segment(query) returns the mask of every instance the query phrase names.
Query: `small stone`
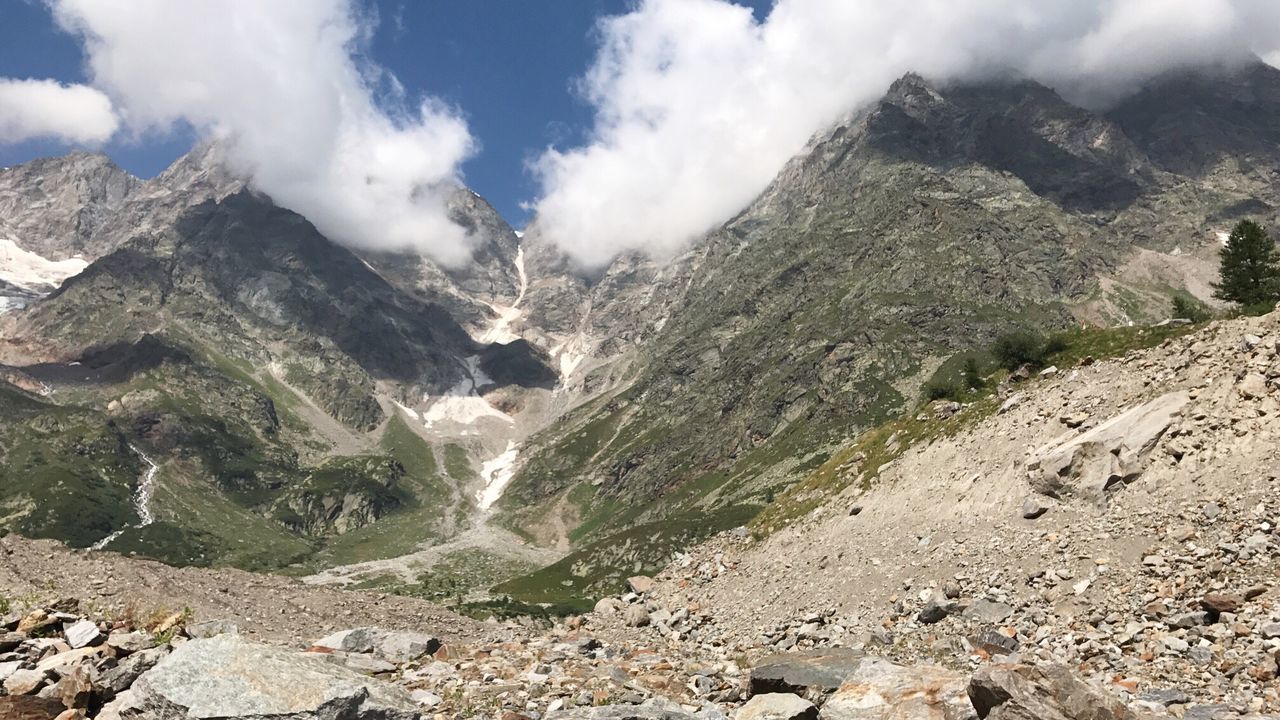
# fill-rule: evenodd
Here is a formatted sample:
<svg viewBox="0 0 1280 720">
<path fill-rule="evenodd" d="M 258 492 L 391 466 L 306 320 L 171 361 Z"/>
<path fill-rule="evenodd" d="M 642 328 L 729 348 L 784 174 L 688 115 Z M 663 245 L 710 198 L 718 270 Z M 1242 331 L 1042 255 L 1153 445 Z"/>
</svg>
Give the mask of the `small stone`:
<svg viewBox="0 0 1280 720">
<path fill-rule="evenodd" d="M 1257 373 L 1250 373 L 1243 378 L 1236 387 L 1238 393 L 1243 399 L 1247 400 L 1263 398 L 1267 395 L 1268 391 L 1266 378 L 1262 375 Z"/>
<path fill-rule="evenodd" d="M 794 694 L 767 693 L 754 696 L 737 711 L 734 720 L 817 720 L 818 710 L 814 704 Z"/>
<path fill-rule="evenodd" d="M 954 603 L 945 603 L 932 600 L 925 605 L 918 615 L 918 619 L 921 623 L 928 624 L 934 624 L 939 622 L 946 618 L 954 608 Z"/>
<path fill-rule="evenodd" d="M 1188 703 L 1190 699 L 1188 695 L 1183 690 L 1175 688 L 1165 688 L 1161 689 L 1154 689 L 1146 692 L 1139 696 L 1140 700 L 1160 706 L 1167 707 L 1171 705 L 1184 705 Z"/>
<path fill-rule="evenodd" d="M 1199 611 L 1172 616 L 1166 620 L 1166 624 L 1171 627 L 1177 629 L 1185 629 L 1205 625 L 1208 617 L 1208 613 L 1203 611 Z"/>
<path fill-rule="evenodd" d="M 1024 519 L 1038 519 L 1048 511 L 1048 507 L 1037 499 L 1033 497 L 1026 497 L 1022 503 L 1021 508 L 1021 514 Z"/>
<path fill-rule="evenodd" d="M 419 705 L 428 708 L 433 708 L 442 703 L 444 698 L 429 691 L 419 689 L 415 690 L 411 693 L 411 699 Z"/>
<path fill-rule="evenodd" d="M 1206 519 L 1211 521 L 1215 520 L 1220 516 L 1221 512 L 1220 508 L 1216 502 L 1208 502 L 1202 509 L 1202 513 Z"/>
<path fill-rule="evenodd" d="M 1211 593 L 1204 595 L 1200 602 L 1201 606 L 1210 614 L 1210 621 L 1222 613 L 1235 613 L 1243 604 L 1243 599 L 1236 595 L 1217 593 Z"/>
<path fill-rule="evenodd" d="M 1068 428 L 1075 429 L 1081 427 L 1084 423 L 1088 421 L 1090 417 L 1088 413 L 1076 413 L 1066 414 L 1059 417 L 1059 421 Z"/>
<path fill-rule="evenodd" d="M 855 504 L 850 507 L 848 512 L 849 516 L 856 516 L 860 514 L 863 510 L 863 505 Z"/>
<path fill-rule="evenodd" d="M 630 627 L 643 627 L 647 626 L 652 622 L 649 614 L 641 605 L 637 605 L 628 608 L 623 621 Z"/>
</svg>

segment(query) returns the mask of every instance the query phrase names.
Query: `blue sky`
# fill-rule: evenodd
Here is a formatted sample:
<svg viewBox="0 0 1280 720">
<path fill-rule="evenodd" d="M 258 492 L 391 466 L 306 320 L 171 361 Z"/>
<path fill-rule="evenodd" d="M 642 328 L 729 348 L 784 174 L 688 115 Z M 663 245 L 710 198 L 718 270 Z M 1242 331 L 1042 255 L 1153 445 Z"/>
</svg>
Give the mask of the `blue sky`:
<svg viewBox="0 0 1280 720">
<path fill-rule="evenodd" d="M 575 96 L 571 85 L 589 66 L 596 49 L 593 27 L 600 16 L 625 12 L 632 4 L 626 0 L 382 0 L 376 4 L 380 20 L 372 49 L 372 59 L 395 73 L 412 96 L 426 93 L 441 98 L 463 110 L 473 135 L 483 144 L 480 153 L 462 167 L 468 184 L 491 201 L 517 227 L 528 219 L 520 203 L 535 199 L 536 185 L 525 169 L 525 161 L 548 145 L 571 146 L 581 141 L 590 126 L 592 109 Z M 44 4 L 27 0 L 0 0 L 0 76 L 16 78 L 52 78 L 66 82 L 85 82 L 82 50 L 75 39 L 57 30 Z M 124 168 L 142 177 L 152 177 L 185 151 L 194 139 L 187 133 L 165 136 L 113 140 L 103 149 Z M 0 165 L 12 165 L 40 156 L 66 153 L 68 146 L 53 142 L 26 142 L 0 146 Z M 771 0 L 752 0 L 758 15 L 766 13 Z"/>
</svg>

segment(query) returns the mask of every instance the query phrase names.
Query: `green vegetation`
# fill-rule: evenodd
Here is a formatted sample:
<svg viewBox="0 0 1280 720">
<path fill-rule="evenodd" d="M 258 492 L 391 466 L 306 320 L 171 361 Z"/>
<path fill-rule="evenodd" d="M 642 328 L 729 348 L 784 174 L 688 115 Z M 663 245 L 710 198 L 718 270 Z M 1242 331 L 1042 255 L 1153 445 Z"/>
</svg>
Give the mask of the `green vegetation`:
<svg viewBox="0 0 1280 720">
<path fill-rule="evenodd" d="M 759 505 L 735 505 L 709 513 L 691 512 L 676 513 L 664 519 L 636 524 L 628 529 L 581 547 L 552 565 L 496 585 L 493 591 L 523 603 L 542 605 L 566 604 L 579 608 L 588 608 L 595 598 L 623 590 L 626 577 L 636 574 L 655 573 L 664 567 L 674 553 L 716 533 L 744 525 L 761 509 Z"/>
<path fill-rule="evenodd" d="M 1171 318 L 1189 320 L 1193 323 L 1201 323 L 1212 319 L 1212 314 L 1209 308 L 1186 292 L 1178 292 L 1173 297 L 1171 304 Z"/>
<path fill-rule="evenodd" d="M 963 395 L 967 403 L 958 413 L 945 417 L 938 417 L 926 407 L 917 407 L 899 417 L 857 436 L 801 481 L 788 489 L 751 521 L 749 526 L 756 535 L 766 536 L 797 520 L 852 486 L 867 488 L 879 477 L 881 471 L 910 448 L 956 435 L 995 413 L 999 406 L 994 383 L 985 382 Z M 1010 342 L 1010 336 L 1001 336 L 989 353 L 998 359 L 1006 349 L 1014 347 L 1031 352 L 1015 355 L 1019 366 L 1033 357 L 1038 363 L 1066 367 L 1098 359 L 1121 356 L 1131 351 L 1149 348 L 1195 330 L 1192 326 L 1158 326 L 1154 327 L 1079 328 L 1046 337 L 1033 333 L 1020 333 Z M 929 382 L 933 386 L 946 385 L 962 393 L 962 384 L 946 376 L 958 365 L 963 375 L 981 377 L 981 355 L 962 354 L 946 362 Z M 1011 352 L 1003 356 L 1006 361 L 1015 358 Z"/>
<path fill-rule="evenodd" d="M 1246 313 L 1257 314 L 1272 311 L 1280 299 L 1280 254 L 1277 250 L 1275 242 L 1261 225 L 1249 220 L 1242 220 L 1233 230 L 1226 245 L 1220 251 L 1221 265 L 1219 282 L 1214 285 L 1216 298 L 1238 304 Z"/>
<path fill-rule="evenodd" d="M 1015 330 L 999 336 L 991 347 L 991 353 L 999 366 L 1009 371 L 1013 371 L 1025 365 L 1034 369 L 1045 366 L 1051 356 L 1064 350 L 1066 346 L 1062 337 L 1058 335 L 1045 336 L 1038 332 L 1027 330 Z"/>
</svg>

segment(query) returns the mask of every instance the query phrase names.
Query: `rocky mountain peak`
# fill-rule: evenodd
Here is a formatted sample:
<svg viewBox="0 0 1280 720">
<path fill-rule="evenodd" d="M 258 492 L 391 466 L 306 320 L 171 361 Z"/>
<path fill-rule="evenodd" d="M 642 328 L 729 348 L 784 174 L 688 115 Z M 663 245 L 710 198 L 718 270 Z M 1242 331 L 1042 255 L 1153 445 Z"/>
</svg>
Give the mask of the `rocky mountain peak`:
<svg viewBox="0 0 1280 720">
<path fill-rule="evenodd" d="M 85 252 L 89 239 L 142 183 L 121 169 L 104 154 L 77 151 L 61 157 L 44 158 L 0 171 L 0 235 L 25 250 L 52 261 L 64 260 Z"/>
</svg>

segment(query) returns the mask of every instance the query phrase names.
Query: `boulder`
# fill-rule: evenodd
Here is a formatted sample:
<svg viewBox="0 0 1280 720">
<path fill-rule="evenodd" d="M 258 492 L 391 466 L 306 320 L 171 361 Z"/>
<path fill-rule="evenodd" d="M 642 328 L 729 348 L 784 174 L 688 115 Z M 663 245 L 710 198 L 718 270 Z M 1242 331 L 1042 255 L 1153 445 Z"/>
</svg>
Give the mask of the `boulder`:
<svg viewBox="0 0 1280 720">
<path fill-rule="evenodd" d="M 102 671 L 97 680 L 98 689 L 108 700 L 128 689 L 141 675 L 151 669 L 171 651 L 167 645 L 137 652 L 121 660 L 115 667 Z"/>
<path fill-rule="evenodd" d="M 841 648 L 827 649 L 775 655 L 764 658 L 752 669 L 750 677 L 750 690 L 752 695 L 770 693 L 796 694 L 819 704 L 840 687 L 844 682 L 859 666 L 866 654 L 857 650 Z"/>
<path fill-rule="evenodd" d="M 58 716 L 63 710 L 62 703 L 55 699 L 30 696 L 9 696 L 0 698 L 0 720 L 49 720 Z"/>
<path fill-rule="evenodd" d="M 975 672 L 968 685 L 968 694 L 978 718 L 997 720 L 1137 720 L 1137 716 L 1120 700 L 1077 679 L 1066 666 L 1058 664 L 1029 665 L 1008 663 L 984 665 Z"/>
<path fill-rule="evenodd" d="M 651 619 L 647 610 L 641 605 L 636 605 L 628 608 L 625 614 L 624 620 L 627 626 L 634 627 L 643 627 L 647 626 L 651 623 Z"/>
<path fill-rule="evenodd" d="M 767 693 L 754 696 L 738 710 L 734 717 L 735 720 L 818 720 L 818 710 L 814 704 L 796 695 L 779 693 Z"/>
<path fill-rule="evenodd" d="M 1048 506 L 1036 498 L 1032 497 L 1028 497 L 1024 499 L 1021 508 L 1021 516 L 1025 519 L 1037 519 L 1042 516 L 1048 511 Z"/>
<path fill-rule="evenodd" d="M 1033 489 L 1042 494 L 1057 498 L 1067 495 L 1078 495 L 1099 505 L 1104 505 L 1108 491 L 1137 478 L 1146 469 L 1151 452 L 1172 423 L 1191 399 L 1186 390 L 1170 393 L 1130 409 L 1079 435 L 1070 433 L 1033 452 L 1027 464 L 1028 477 Z"/>
<path fill-rule="evenodd" d="M 934 624 L 940 622 L 944 619 L 957 607 L 956 603 L 947 601 L 940 601 L 935 598 L 929 601 L 919 612 L 917 618 L 921 623 L 928 624 Z"/>
<path fill-rule="evenodd" d="M 1215 622 L 1218 616 L 1223 613 L 1233 613 L 1239 610 L 1244 602 L 1240 596 L 1232 594 L 1216 593 L 1210 593 L 1203 596 L 1200 602 L 1201 606 L 1207 613 L 1209 622 Z"/>
<path fill-rule="evenodd" d="M 3 687 L 8 695 L 32 695 L 45 686 L 47 677 L 43 671 L 28 669 L 21 669 L 12 673 L 3 683 Z"/>
<path fill-rule="evenodd" d="M 64 635 L 69 645 L 74 649 L 82 648 L 99 644 L 104 637 L 94 621 L 82 620 L 65 628 Z"/>
<path fill-rule="evenodd" d="M 599 600 L 595 605 L 593 610 L 596 614 L 608 616 L 615 614 L 622 608 L 623 604 L 619 599 L 612 597 L 607 597 Z"/>
<path fill-rule="evenodd" d="M 1013 608 L 1007 604 L 986 599 L 979 599 L 964 612 L 965 616 L 984 623 L 997 624 L 1004 622 L 1013 614 Z"/>
<path fill-rule="evenodd" d="M 110 634 L 105 641 L 107 645 L 121 655 L 128 655 L 154 648 L 156 644 L 154 637 L 149 633 L 141 631 L 127 632 L 119 632 Z"/>
<path fill-rule="evenodd" d="M 94 689 L 90 676 L 90 672 L 85 666 L 77 666 L 72 672 L 62 678 L 57 685 L 58 696 L 65 708 L 80 709 L 87 708 Z"/>
<path fill-rule="evenodd" d="M 880 658 L 863 658 L 859 666 L 822 707 L 820 717 L 825 720 L 964 720 L 976 717 L 968 696 L 966 677 L 960 673 L 935 665 L 902 666 Z"/>
<path fill-rule="evenodd" d="M 315 642 L 314 646 L 331 650 L 356 653 L 365 653 L 372 652 L 376 638 L 376 632 L 371 628 L 357 628 L 342 631 L 332 634 Z"/>
<path fill-rule="evenodd" d="M 211 620 L 187 625 L 185 629 L 187 634 L 193 638 L 201 639 L 213 637 L 224 634 L 238 634 L 238 627 L 234 622 L 227 620 Z"/>
<path fill-rule="evenodd" d="M 426 655 L 432 655 L 442 647 L 442 642 L 434 636 L 422 633 L 408 632 L 385 632 L 377 635 L 374 642 L 373 652 L 380 657 L 394 663 L 404 663 L 416 660 Z"/>
<path fill-rule="evenodd" d="M 1248 400 L 1262 398 L 1266 396 L 1268 392 L 1267 380 L 1264 376 L 1258 373 L 1249 373 L 1239 382 L 1236 389 L 1241 398 Z"/>
<path fill-rule="evenodd" d="M 627 579 L 627 585 L 631 592 L 642 595 L 652 592 L 655 585 L 653 578 L 645 576 L 634 576 Z"/>
<path fill-rule="evenodd" d="M 26 641 L 27 637 L 22 634 L 14 632 L 0 632 L 0 652 L 8 652 L 13 650 Z"/>
<path fill-rule="evenodd" d="M 120 712 L 123 717 L 145 717 L 151 720 L 172 720 L 215 717 L 227 719 L 273 717 L 291 720 L 332 720 L 336 718 L 355 720 L 418 720 L 420 716 L 410 697 L 403 690 L 361 675 L 323 658 L 252 643 L 234 635 L 221 635 L 213 638 L 191 640 L 180 645 L 157 665 L 142 675 L 129 691 L 126 706 Z"/>
</svg>

